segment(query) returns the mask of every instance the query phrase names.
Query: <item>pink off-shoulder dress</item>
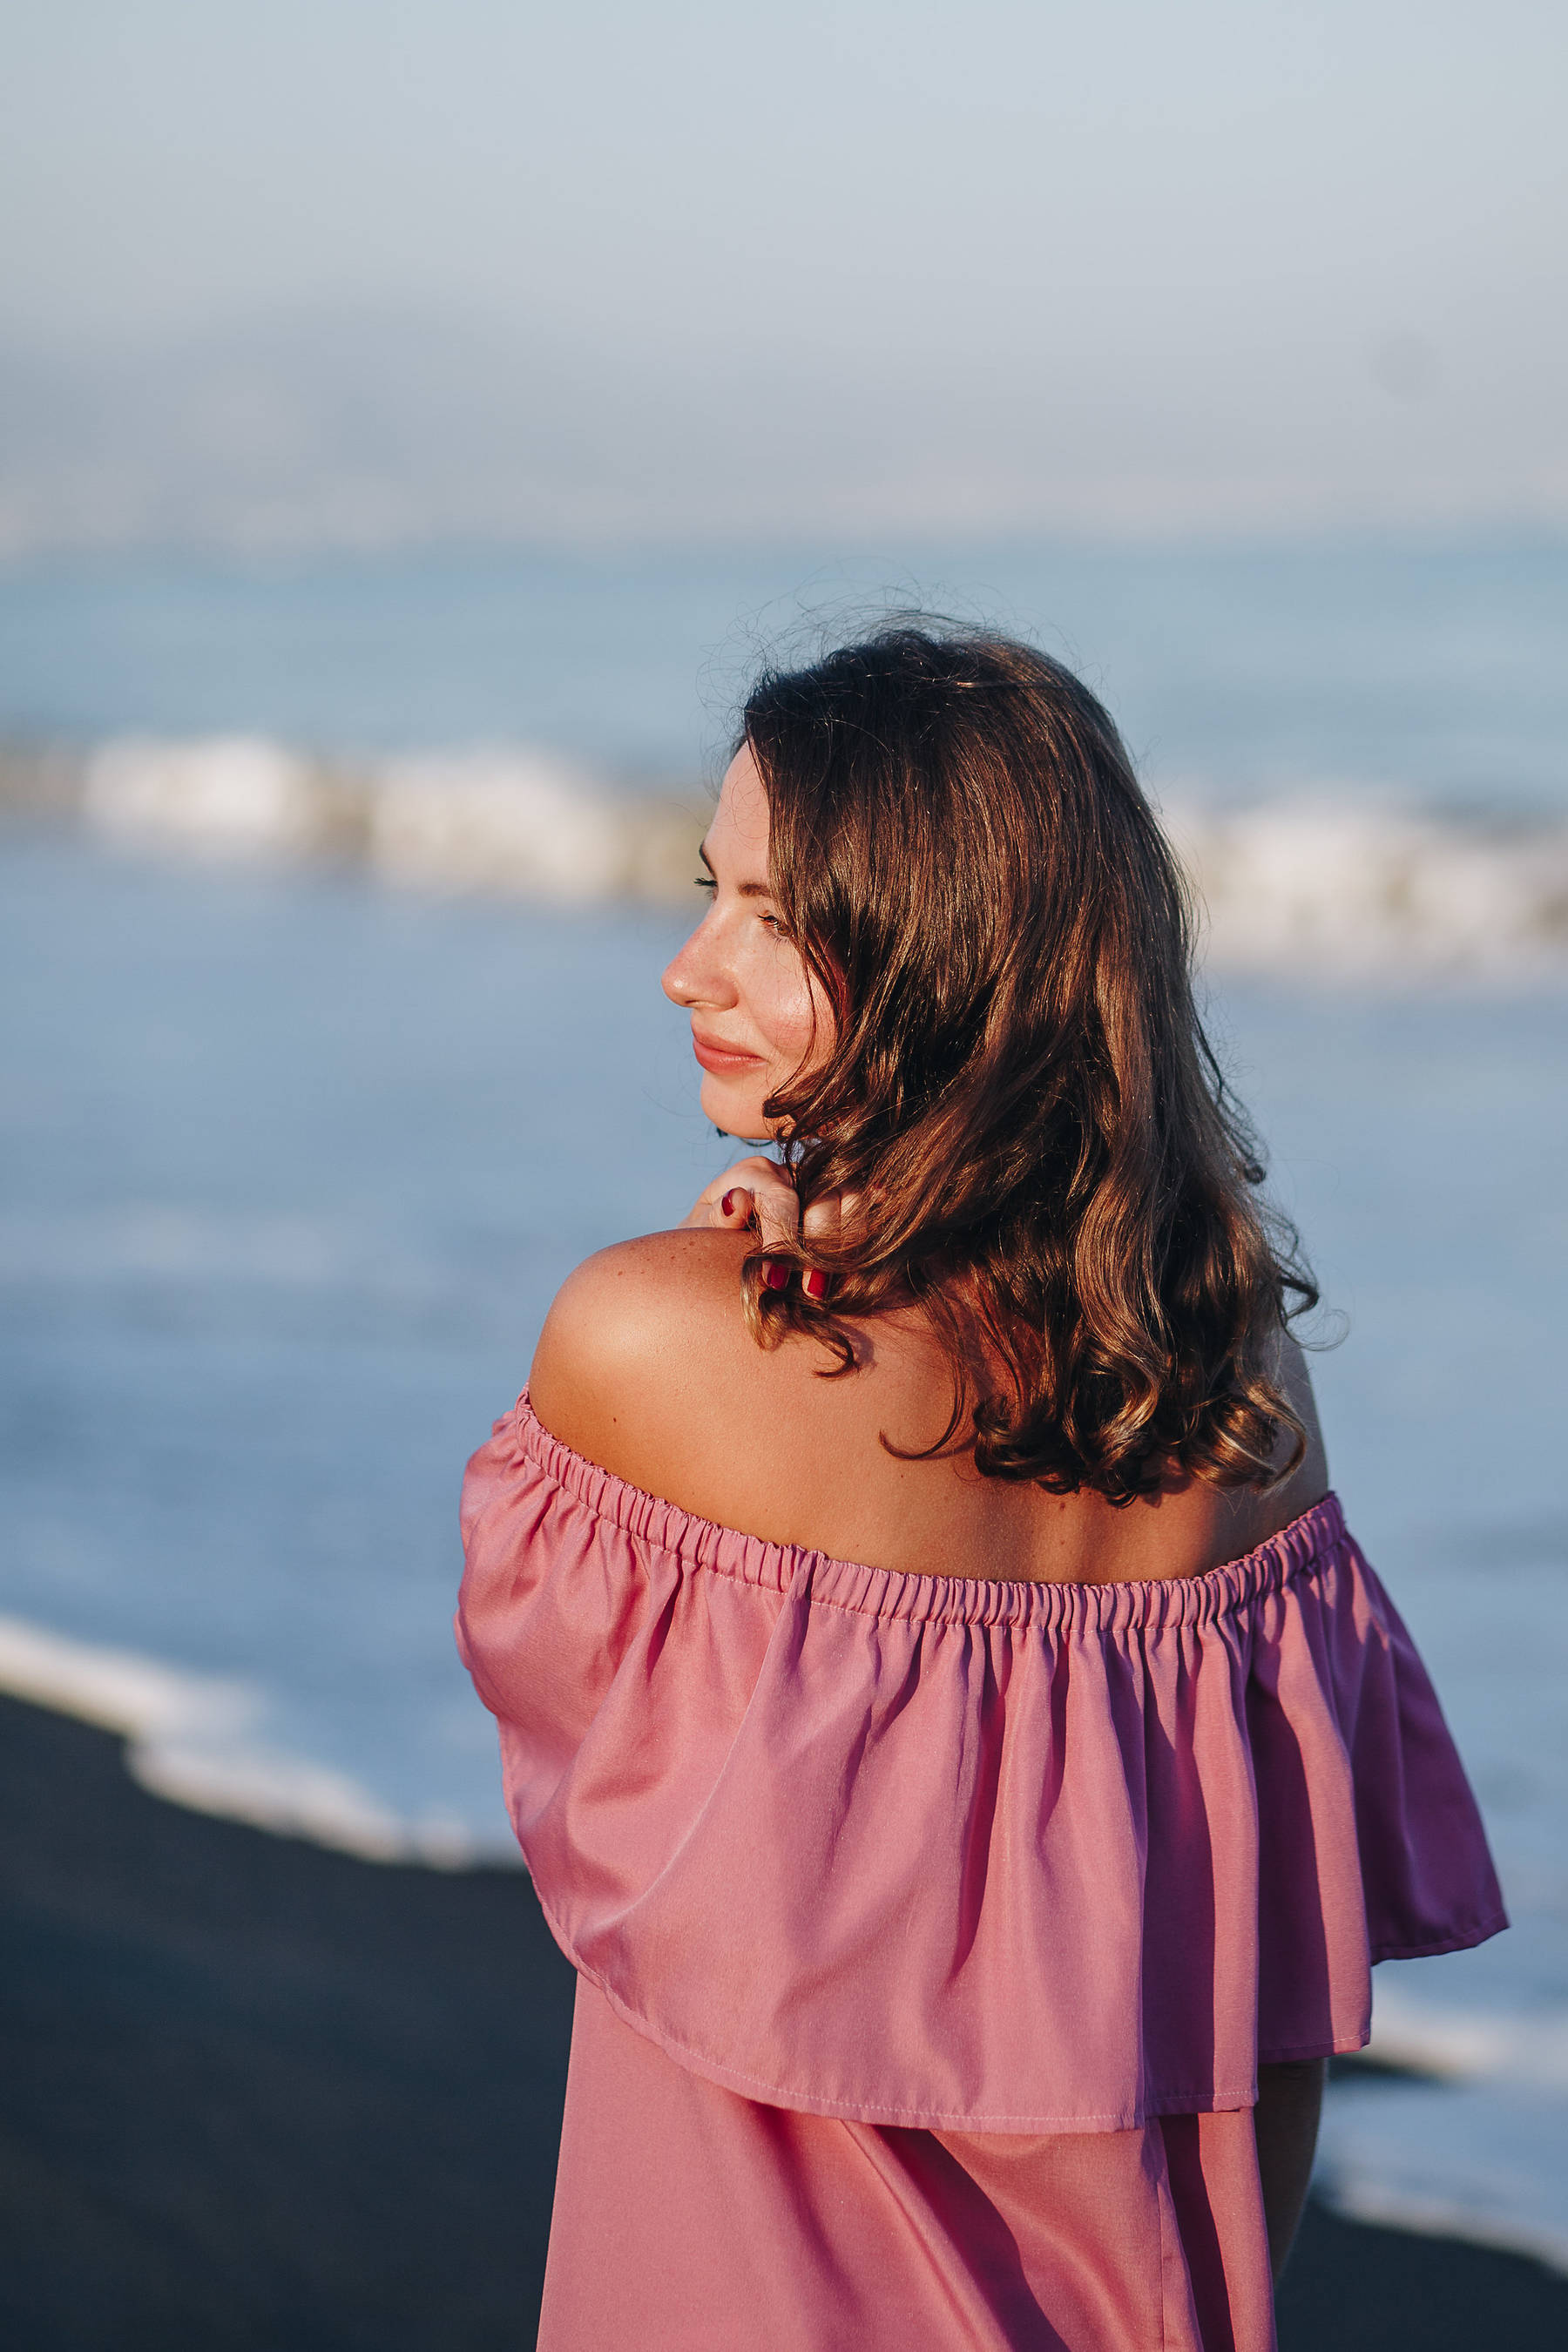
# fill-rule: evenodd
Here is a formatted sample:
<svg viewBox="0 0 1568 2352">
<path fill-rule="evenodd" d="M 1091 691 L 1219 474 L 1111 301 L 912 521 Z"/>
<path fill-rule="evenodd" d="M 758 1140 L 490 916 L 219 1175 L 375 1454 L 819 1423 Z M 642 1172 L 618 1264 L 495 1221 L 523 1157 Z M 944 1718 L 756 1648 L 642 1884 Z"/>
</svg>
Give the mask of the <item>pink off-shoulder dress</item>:
<svg viewBox="0 0 1568 2352">
<path fill-rule="evenodd" d="M 617 1479 L 551 1437 L 522 1399 L 468 1466 L 458 1642 L 481 1698 L 498 1718 L 509 1810 L 551 1928 L 579 1974 L 574 2028 L 539 2346 L 559 2352 L 1269 2352 L 1276 2336 L 1251 2113 L 1259 2063 L 1357 2050 L 1369 2037 L 1371 1962 L 1475 1945 L 1506 1924 L 1477 1808 L 1415 1647 L 1330 1496 L 1244 1559 L 1193 1580 L 1076 1586 L 901 1575 L 713 1526 Z"/>
</svg>

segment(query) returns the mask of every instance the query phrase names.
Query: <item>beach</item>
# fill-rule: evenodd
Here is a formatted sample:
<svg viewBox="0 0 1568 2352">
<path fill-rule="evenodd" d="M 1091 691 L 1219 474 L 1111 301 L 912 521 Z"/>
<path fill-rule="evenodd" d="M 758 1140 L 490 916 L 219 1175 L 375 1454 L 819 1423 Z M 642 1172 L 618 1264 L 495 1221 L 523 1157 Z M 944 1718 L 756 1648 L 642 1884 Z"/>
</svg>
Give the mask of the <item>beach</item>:
<svg viewBox="0 0 1568 2352">
<path fill-rule="evenodd" d="M 115 1736 L 49 1712 L 2 1700 L 4 1949 L 0 2333 L 26 2352 L 476 2352 L 531 2343 L 541 2287 L 570 2027 L 572 1983 L 521 1869 L 442 1871 L 375 1864 L 175 1806 L 134 1785 Z"/>
<path fill-rule="evenodd" d="M 114 1734 L 12 1699 L 0 1699 L 0 1897 L 7 1987 L 0 2012 L 0 2327 L 34 2352 L 516 2352 L 534 2340 L 570 2031 L 572 1980 L 521 1870 L 500 1865 L 451 1869 L 373 1862 L 184 1808 L 137 1786 Z M 1448 2240 L 1366 2227 L 1310 2209 L 1280 2295 L 1281 2352 L 1473 2352 L 1478 2344 L 1550 2347 L 1568 2333 L 1568 2281 L 1524 2259 Z"/>
</svg>

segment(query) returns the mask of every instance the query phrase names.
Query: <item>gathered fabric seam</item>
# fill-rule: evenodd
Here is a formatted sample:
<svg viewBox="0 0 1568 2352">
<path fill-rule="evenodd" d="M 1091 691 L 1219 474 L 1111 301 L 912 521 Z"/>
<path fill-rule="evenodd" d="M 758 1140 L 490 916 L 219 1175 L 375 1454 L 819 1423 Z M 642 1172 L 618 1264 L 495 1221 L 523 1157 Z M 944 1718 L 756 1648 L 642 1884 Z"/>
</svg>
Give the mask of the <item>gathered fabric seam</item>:
<svg viewBox="0 0 1568 2352">
<path fill-rule="evenodd" d="M 521 1419 L 527 1409 L 525 1397 L 514 1407 L 513 1430 L 518 1460 L 593 1518 L 687 1570 L 700 1570 L 786 1601 L 796 1591 L 802 1568 L 862 1575 L 892 1583 L 937 1584 L 968 1589 L 983 1604 L 964 1606 L 968 1596 L 922 1608 L 878 1606 L 821 1592 L 812 1581 L 805 1596 L 812 1605 L 848 1615 L 942 1625 L 981 1625 L 1038 1630 L 1068 1630 L 1085 1614 L 1100 1633 L 1207 1624 L 1230 1619 L 1269 1593 L 1283 1592 L 1303 1579 L 1314 1579 L 1335 1562 L 1349 1539 L 1336 1499 L 1331 1493 L 1301 1518 L 1332 1503 L 1339 1525 L 1331 1541 L 1296 1559 L 1281 1540 L 1290 1530 L 1280 1531 L 1238 1559 L 1200 1576 L 1100 1584 L 931 1576 L 838 1559 L 818 1549 L 758 1537 L 712 1522 L 626 1482 L 564 1445 L 531 1414 L 531 1429 Z M 581 1467 L 584 1483 L 603 1481 L 700 1532 L 692 1549 L 628 1525 L 623 1517 L 566 1478 L 541 1453 L 553 1447 Z M 700 1532 L 709 1530 L 715 1538 L 731 1537 L 775 1557 L 781 1571 L 790 1557 L 796 1561 L 795 1572 L 771 1582 L 738 1566 L 701 1555 Z M 1199 1606 L 1117 1616 L 1114 1603 L 1093 1623 L 1093 1611 L 1084 1611 L 1082 1595 L 1182 1596 L 1198 1591 Z M 1208 1589 L 1254 1559 L 1259 1564 L 1255 1581 L 1226 1595 Z M 1041 1592 L 1068 1597 L 1057 1615 L 1032 1607 L 1029 1596 Z M 990 1606 L 991 1596 L 1005 1594 L 1006 1601 Z"/>
</svg>

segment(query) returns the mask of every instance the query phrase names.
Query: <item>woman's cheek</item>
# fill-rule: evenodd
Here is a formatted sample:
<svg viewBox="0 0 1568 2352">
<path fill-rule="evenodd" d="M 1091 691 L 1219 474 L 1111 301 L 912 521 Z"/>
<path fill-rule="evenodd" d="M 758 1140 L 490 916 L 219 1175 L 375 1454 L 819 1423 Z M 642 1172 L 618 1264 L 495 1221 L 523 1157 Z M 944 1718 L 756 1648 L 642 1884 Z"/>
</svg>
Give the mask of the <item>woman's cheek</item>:
<svg viewBox="0 0 1568 2352">
<path fill-rule="evenodd" d="M 821 1024 L 808 972 L 797 950 L 785 941 L 773 941 L 754 976 L 757 1019 L 782 1076 L 795 1074 L 810 1054 L 820 1034 Z"/>
<path fill-rule="evenodd" d="M 811 996 L 804 983 L 784 994 L 773 1009 L 767 1034 L 780 1083 L 795 1075 L 810 1056 L 818 1034 Z"/>
</svg>

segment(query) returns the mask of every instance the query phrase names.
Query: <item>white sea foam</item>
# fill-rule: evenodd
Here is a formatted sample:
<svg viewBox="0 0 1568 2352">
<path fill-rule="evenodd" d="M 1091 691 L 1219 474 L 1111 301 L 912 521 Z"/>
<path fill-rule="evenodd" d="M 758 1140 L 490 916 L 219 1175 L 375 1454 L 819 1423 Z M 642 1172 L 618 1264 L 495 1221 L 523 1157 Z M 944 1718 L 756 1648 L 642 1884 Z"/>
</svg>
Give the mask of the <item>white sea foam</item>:
<svg viewBox="0 0 1568 2352">
<path fill-rule="evenodd" d="M 666 898 L 689 890 L 702 819 L 695 804 L 614 791 L 574 762 L 529 747 L 481 748 L 395 757 L 352 767 L 316 762 L 264 739 L 226 737 L 182 741 L 124 740 L 101 746 L 86 765 L 79 804 L 87 826 L 107 841 L 220 859 L 289 862 L 325 857 L 363 863 L 381 881 L 443 891 L 475 891 L 586 906 L 628 896 Z"/>
<path fill-rule="evenodd" d="M 462 1823 L 438 1817 L 413 1823 L 400 1820 L 355 1780 L 331 1768 L 268 1748 L 258 1736 L 268 1711 L 263 1695 L 244 1681 L 196 1675 L 138 1654 L 81 1643 L 25 1621 L 0 1616 L 0 1690 L 117 1733 L 125 1738 L 128 1769 L 143 1788 L 180 1804 L 380 1862 L 415 1861 L 450 1868 L 476 1859 L 476 1844 Z"/>
<path fill-rule="evenodd" d="M 384 878 L 418 886 L 496 891 L 590 903 L 624 894 L 635 887 L 637 838 L 630 805 L 617 805 L 579 772 L 536 754 L 476 753 L 396 761 L 377 772 L 368 787 L 368 855 L 373 868 Z"/>
<path fill-rule="evenodd" d="M 1207 918 L 1206 953 L 1215 968 L 1263 971 L 1300 969 L 1348 977 L 1403 971 L 1543 972 L 1568 968 L 1568 824 L 1502 824 L 1376 803 L 1342 792 L 1219 810 L 1174 800 L 1165 810 L 1166 825 L 1198 887 Z"/>
<path fill-rule="evenodd" d="M 231 736 L 178 742 L 128 739 L 108 743 L 92 757 L 86 772 L 81 807 L 89 825 L 109 836 L 126 841 L 148 841 L 217 856 L 299 855 L 311 850 L 322 832 L 325 812 L 320 785 L 308 762 L 275 742 L 253 737 Z"/>
</svg>

